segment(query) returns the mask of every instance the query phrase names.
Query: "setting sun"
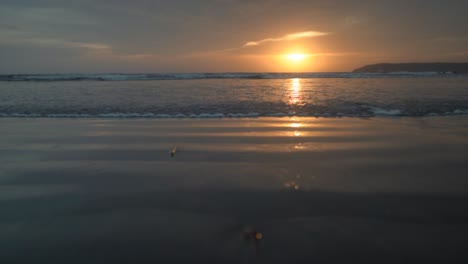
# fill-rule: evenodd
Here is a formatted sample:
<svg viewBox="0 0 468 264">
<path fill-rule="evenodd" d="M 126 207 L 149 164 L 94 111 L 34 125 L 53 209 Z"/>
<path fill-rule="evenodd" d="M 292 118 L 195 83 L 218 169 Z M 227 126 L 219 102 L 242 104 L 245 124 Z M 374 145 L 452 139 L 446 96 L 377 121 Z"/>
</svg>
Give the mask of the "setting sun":
<svg viewBox="0 0 468 264">
<path fill-rule="evenodd" d="M 304 54 L 298 53 L 294 53 L 292 54 L 288 54 L 287 57 L 289 60 L 297 62 L 297 61 L 301 61 L 305 59 L 306 57 L 306 55 Z"/>
</svg>

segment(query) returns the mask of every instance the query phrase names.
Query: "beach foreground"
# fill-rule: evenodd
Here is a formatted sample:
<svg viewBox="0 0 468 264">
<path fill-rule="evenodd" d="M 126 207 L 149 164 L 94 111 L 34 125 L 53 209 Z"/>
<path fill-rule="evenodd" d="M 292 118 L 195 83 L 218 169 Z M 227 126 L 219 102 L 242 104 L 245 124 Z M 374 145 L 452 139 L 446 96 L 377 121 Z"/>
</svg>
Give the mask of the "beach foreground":
<svg viewBox="0 0 468 264">
<path fill-rule="evenodd" d="M 302 118 L 298 117 L 238 119 L 100 119 L 2 118 L 0 128 L 0 263 L 318 263 L 409 263 L 413 262 L 440 263 L 468 263 L 468 180 L 468 119 L 464 116 L 448 117 L 402 118 Z M 252 234 L 256 232 L 263 234 L 258 241 Z M 170 152 L 177 147 L 172 158 Z"/>
</svg>

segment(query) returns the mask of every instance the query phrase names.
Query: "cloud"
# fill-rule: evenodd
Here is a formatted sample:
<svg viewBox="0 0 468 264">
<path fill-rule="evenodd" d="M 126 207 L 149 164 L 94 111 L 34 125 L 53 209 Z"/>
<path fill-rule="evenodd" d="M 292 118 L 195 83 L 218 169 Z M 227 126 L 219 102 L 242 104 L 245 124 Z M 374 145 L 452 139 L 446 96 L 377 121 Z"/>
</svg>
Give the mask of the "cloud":
<svg viewBox="0 0 468 264">
<path fill-rule="evenodd" d="M 13 44 L 19 44 L 23 43 L 37 45 L 41 45 L 74 48 L 78 48 L 88 50 L 110 50 L 113 48 L 109 45 L 97 42 L 77 41 L 71 41 L 63 38 L 51 37 L 46 37 L 40 36 L 35 32 L 26 31 L 13 27 L 8 27 L 0 24 L 0 35 L 4 36 L 4 38 L 0 39 L 0 43 Z"/>
<path fill-rule="evenodd" d="M 237 51 L 247 47 L 258 46 L 268 42 L 289 41 L 298 39 L 316 37 L 332 34 L 328 32 L 310 31 L 305 31 L 303 32 L 298 32 L 285 35 L 281 37 L 275 38 L 268 38 L 256 41 L 252 41 L 246 42 L 243 46 L 239 47 L 216 50 L 200 52 L 191 53 L 186 55 L 185 57 L 200 57 L 212 55 L 221 53 L 225 53 L 233 51 Z"/>
<path fill-rule="evenodd" d="M 250 41 L 244 44 L 243 47 L 257 46 L 267 42 L 271 42 L 286 41 L 294 40 L 304 38 L 318 37 L 321 36 L 329 35 L 331 33 L 326 32 L 312 31 L 305 31 L 303 32 L 298 32 L 290 34 L 285 35 L 281 37 L 275 38 L 268 38 L 256 41 Z"/>
<path fill-rule="evenodd" d="M 63 46 L 68 47 L 79 48 L 83 48 L 89 50 L 111 50 L 111 46 L 104 44 L 100 43 L 84 42 L 74 42 L 61 39 L 51 38 L 28 38 L 27 41 L 31 43 L 47 45 Z"/>
<path fill-rule="evenodd" d="M 86 49 L 99 50 L 111 49 L 111 47 L 107 45 L 99 43 L 72 43 L 75 45 L 79 47 L 86 48 Z"/>
<path fill-rule="evenodd" d="M 365 21 L 363 19 L 355 16 L 346 16 L 344 20 L 345 24 L 350 26 L 362 23 Z"/>
<path fill-rule="evenodd" d="M 45 46 L 78 49 L 82 50 L 85 56 L 100 57 L 112 58 L 114 59 L 133 60 L 154 59 L 160 56 L 153 54 L 146 54 L 116 53 L 112 46 L 103 43 L 95 42 L 71 41 L 65 39 L 30 36 L 26 33 L 18 31 L 6 30 L 2 30 L 0 27 L 0 34 L 4 33 L 9 37 L 5 39 L 0 39 L 0 44 L 13 44 L 13 45 L 22 43 Z"/>
</svg>

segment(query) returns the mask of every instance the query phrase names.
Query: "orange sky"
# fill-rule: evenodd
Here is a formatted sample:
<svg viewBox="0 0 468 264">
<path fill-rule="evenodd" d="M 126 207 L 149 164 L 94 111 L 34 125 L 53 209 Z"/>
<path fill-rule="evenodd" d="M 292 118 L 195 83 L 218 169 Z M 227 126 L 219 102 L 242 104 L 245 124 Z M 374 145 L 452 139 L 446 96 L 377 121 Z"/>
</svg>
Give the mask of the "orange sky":
<svg viewBox="0 0 468 264">
<path fill-rule="evenodd" d="M 468 1 L 408 0 L 380 1 L 298 0 L 294 1 L 276 0 L 253 0 L 147 1 L 143 0 L 127 1 L 82 0 L 77 3 L 55 0 L 27 0 L 21 1 L 5 0 L 0 3 L 0 53 L 0 73 L 125 72 L 224 72 L 349 71 L 366 64 L 384 62 L 468 62 L 468 24 L 466 20 Z M 285 59 L 289 53 L 307 54 L 306 59 L 297 62 Z"/>
</svg>

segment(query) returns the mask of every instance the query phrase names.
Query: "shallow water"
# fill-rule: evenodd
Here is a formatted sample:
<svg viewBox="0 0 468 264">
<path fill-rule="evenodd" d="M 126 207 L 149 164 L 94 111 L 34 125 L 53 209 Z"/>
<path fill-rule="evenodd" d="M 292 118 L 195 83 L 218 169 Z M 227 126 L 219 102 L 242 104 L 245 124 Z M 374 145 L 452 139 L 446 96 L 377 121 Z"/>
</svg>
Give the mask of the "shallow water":
<svg viewBox="0 0 468 264">
<path fill-rule="evenodd" d="M 0 263 L 38 262 L 57 263 L 133 263 L 137 262 L 192 263 L 335 263 L 353 262 L 378 263 L 432 262 L 445 263 L 466 263 L 468 255 L 465 249 L 468 239 L 468 180 L 468 120 L 465 116 L 453 117 L 385 118 L 302 118 L 298 117 L 239 119 L 54 119 L 4 118 L 0 127 L 0 209 Z M 254 231 L 263 233 L 263 239 L 256 242 L 249 234 Z M 178 151 L 171 159 L 170 151 L 176 145 Z"/>
</svg>

